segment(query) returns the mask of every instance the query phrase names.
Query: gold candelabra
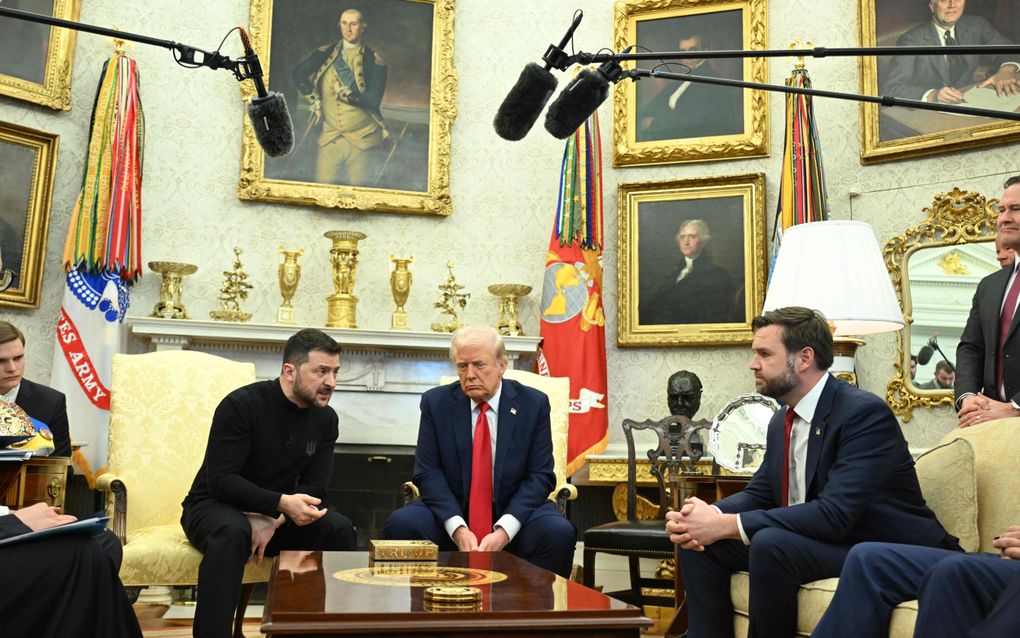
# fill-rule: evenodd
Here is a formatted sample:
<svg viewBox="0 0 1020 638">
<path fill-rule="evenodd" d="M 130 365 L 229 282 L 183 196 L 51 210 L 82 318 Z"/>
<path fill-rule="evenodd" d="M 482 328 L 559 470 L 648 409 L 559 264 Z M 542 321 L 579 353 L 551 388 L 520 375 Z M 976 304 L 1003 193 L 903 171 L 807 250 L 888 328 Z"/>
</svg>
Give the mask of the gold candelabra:
<svg viewBox="0 0 1020 638">
<path fill-rule="evenodd" d="M 223 321 L 245 322 L 251 319 L 251 314 L 243 311 L 240 303 L 247 298 L 249 289 L 253 287 L 246 279 L 250 276 L 244 271 L 240 257 L 243 252 L 240 247 L 234 247 L 235 258 L 230 271 L 223 271 L 224 282 L 220 289 L 219 299 L 221 306 L 221 310 L 211 311 L 210 315 L 214 320 Z"/>
<path fill-rule="evenodd" d="M 441 292 L 440 298 L 434 303 L 434 307 L 440 309 L 442 314 L 450 316 L 450 320 L 446 322 L 439 321 L 432 323 L 431 327 L 434 332 L 453 332 L 461 326 L 458 316 L 458 310 L 463 311 L 466 307 L 467 302 L 470 297 L 470 293 L 462 293 L 464 286 L 457 283 L 453 272 L 453 261 L 447 262 L 448 276 L 446 282 L 437 286 Z"/>
</svg>

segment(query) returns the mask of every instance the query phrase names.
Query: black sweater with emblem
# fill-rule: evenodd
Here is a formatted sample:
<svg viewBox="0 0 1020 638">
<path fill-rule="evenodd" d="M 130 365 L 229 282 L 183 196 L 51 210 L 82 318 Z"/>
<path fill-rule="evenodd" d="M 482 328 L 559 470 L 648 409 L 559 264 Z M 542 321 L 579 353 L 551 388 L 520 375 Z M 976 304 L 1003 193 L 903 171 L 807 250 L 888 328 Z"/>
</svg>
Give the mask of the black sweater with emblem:
<svg viewBox="0 0 1020 638">
<path fill-rule="evenodd" d="M 242 511 L 278 516 L 278 503 L 282 494 L 302 493 L 323 499 L 332 469 L 334 445 L 338 435 L 338 416 L 331 406 L 300 408 L 284 395 L 278 379 L 257 382 L 233 391 L 222 400 L 214 413 L 204 460 L 182 505 L 186 511 L 210 499 L 235 506 Z"/>
</svg>

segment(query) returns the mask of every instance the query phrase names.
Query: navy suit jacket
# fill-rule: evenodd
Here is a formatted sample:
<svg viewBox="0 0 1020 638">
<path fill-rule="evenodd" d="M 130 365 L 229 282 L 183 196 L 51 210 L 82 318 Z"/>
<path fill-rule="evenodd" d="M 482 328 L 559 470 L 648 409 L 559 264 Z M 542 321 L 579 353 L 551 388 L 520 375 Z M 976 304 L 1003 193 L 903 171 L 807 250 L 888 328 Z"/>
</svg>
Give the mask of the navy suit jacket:
<svg viewBox="0 0 1020 638">
<path fill-rule="evenodd" d="M 761 466 L 743 491 L 715 503 L 724 513 L 740 513 L 742 526 L 749 538 L 764 528 L 775 527 L 829 543 L 851 544 L 862 541 L 884 541 L 936 547 L 955 548 L 957 539 L 949 535 L 924 502 L 910 453 L 897 421 L 884 400 L 830 376 L 825 383 L 810 426 L 806 465 L 806 503 L 780 508 L 784 453 L 784 420 L 788 408 L 781 409 L 773 417 L 768 427 L 766 454 Z"/>
<path fill-rule="evenodd" d="M 524 524 L 537 509 L 544 513 L 559 514 L 555 507 L 544 508 L 555 482 L 550 423 L 550 404 L 544 393 L 511 380 L 503 379 L 499 405 L 493 484 L 493 523 L 507 513 Z M 458 382 L 428 390 L 422 397 L 420 425 L 415 459 L 414 482 L 419 488 L 422 500 L 441 522 L 458 515 L 467 518 L 472 466 L 472 424 L 470 400 L 463 392 Z"/>
<path fill-rule="evenodd" d="M 63 393 L 44 385 L 35 383 L 23 378 L 18 393 L 16 403 L 31 417 L 49 426 L 54 438 L 54 456 L 71 457 L 71 448 L 69 430 L 66 408 L 66 398 Z"/>
<path fill-rule="evenodd" d="M 984 277 L 979 283 L 973 298 L 971 311 L 957 347 L 954 390 L 957 400 L 962 394 L 983 392 L 987 396 L 999 400 L 999 392 L 996 386 L 996 363 L 999 345 L 999 315 L 1012 269 L 1007 267 Z M 1020 322 L 1020 313 L 1016 313 L 1014 317 L 1003 348 L 1003 377 L 1007 400 L 1014 400 L 1020 403 L 1020 338 L 1017 327 Z"/>
<path fill-rule="evenodd" d="M 972 84 L 972 72 L 982 62 L 991 64 L 993 74 L 1003 62 L 1014 60 L 1005 58 L 988 59 L 973 55 L 958 56 L 965 63 L 960 65 L 964 72 L 956 77 L 951 77 L 949 61 L 943 56 L 898 56 L 891 59 L 886 77 L 882 83 L 881 92 L 889 96 L 921 100 L 927 91 L 947 86 L 957 88 Z M 963 15 L 957 22 L 954 30 L 958 45 L 974 45 L 1013 44 L 983 17 Z M 897 41 L 897 46 L 942 46 L 940 35 L 930 20 L 904 33 Z"/>
</svg>

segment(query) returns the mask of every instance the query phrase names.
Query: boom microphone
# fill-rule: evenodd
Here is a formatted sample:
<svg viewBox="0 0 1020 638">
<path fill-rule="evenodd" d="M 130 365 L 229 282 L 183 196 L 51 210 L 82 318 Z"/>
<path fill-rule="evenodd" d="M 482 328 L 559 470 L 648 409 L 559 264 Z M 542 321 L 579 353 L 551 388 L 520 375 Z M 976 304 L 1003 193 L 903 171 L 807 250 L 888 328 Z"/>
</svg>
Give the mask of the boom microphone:
<svg viewBox="0 0 1020 638">
<path fill-rule="evenodd" d="M 558 139 L 565 139 L 575 132 L 597 109 L 608 97 L 610 81 L 617 82 L 622 76 L 622 69 L 617 61 L 605 61 L 595 72 L 587 69 L 583 70 L 568 84 L 557 98 L 550 106 L 546 115 L 545 126 L 546 130 Z M 630 50 L 629 46 L 625 53 Z"/>
<path fill-rule="evenodd" d="M 252 98 L 248 104 L 248 114 L 258 144 L 269 157 L 278 157 L 290 153 L 294 145 L 294 133 L 292 121 L 283 96 L 277 92 L 267 92 L 262 76 L 262 69 L 257 55 L 252 48 L 247 32 L 241 27 L 240 34 L 245 53 L 245 58 L 242 63 L 245 75 L 251 78 L 256 89 L 257 97 Z"/>
<path fill-rule="evenodd" d="M 506 140 L 515 141 L 522 139 L 531 129 L 557 86 L 557 80 L 549 70 L 554 67 L 563 71 L 566 67 L 566 55 L 563 50 L 583 18 L 583 13 L 578 10 L 571 25 L 557 47 L 551 44 L 543 58 L 546 63 L 544 68 L 535 63 L 530 63 L 525 66 L 517 82 L 509 92 L 499 108 L 493 122 L 497 134 Z"/>
<path fill-rule="evenodd" d="M 920 365 L 926 365 L 931 359 L 933 355 L 934 351 L 931 345 L 926 344 L 919 349 L 917 356 L 917 360 Z"/>
</svg>

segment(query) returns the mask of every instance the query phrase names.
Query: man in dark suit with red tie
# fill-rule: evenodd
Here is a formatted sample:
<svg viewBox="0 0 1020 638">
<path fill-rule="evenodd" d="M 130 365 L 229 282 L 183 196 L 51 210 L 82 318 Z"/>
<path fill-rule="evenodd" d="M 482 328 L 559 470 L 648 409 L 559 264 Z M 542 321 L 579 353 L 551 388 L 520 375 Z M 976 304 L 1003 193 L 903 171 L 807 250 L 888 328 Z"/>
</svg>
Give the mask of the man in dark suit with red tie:
<svg viewBox="0 0 1020 638">
<path fill-rule="evenodd" d="M 1016 312 L 1020 291 L 1020 282 L 1015 262 L 1013 267 L 1004 268 L 983 278 L 979 283 L 973 299 L 971 311 L 957 348 L 957 373 L 954 386 L 960 426 L 965 427 L 989 420 L 1020 415 L 1020 336 L 1017 329 L 1020 317 Z M 997 227 L 999 240 L 1006 247 L 1020 250 L 1020 174 L 1007 179 L 998 207 Z"/>
<path fill-rule="evenodd" d="M 432 389 L 422 395 L 420 424 L 415 459 L 414 480 L 422 497 L 392 514 L 386 522 L 384 532 L 387 539 L 426 539 L 435 542 L 442 551 L 508 551 L 538 566 L 566 577 L 570 574 L 577 531 L 548 498 L 554 484 L 549 398 L 541 392 L 502 377 L 508 363 L 501 335 L 491 327 L 463 327 L 453 334 L 450 353 L 460 381 Z"/>
<path fill-rule="evenodd" d="M 808 308 L 792 307 L 769 311 L 754 319 L 751 366 L 758 392 L 787 404 L 773 418 L 768 426 L 766 455 L 761 466 L 743 491 L 711 505 L 690 497 L 679 512 L 668 512 L 666 527 L 672 541 L 685 549 L 679 553 L 684 580 L 688 584 L 689 638 L 725 638 L 734 636 L 733 609 L 730 596 L 730 576 L 737 571 L 749 571 L 749 638 L 793 638 L 796 628 L 798 587 L 805 582 L 838 576 L 847 553 L 855 543 L 873 539 L 958 550 L 957 539 L 949 535 L 923 500 L 907 443 L 893 414 L 883 400 L 827 374 L 833 359 L 833 339 L 825 318 Z"/>
</svg>

